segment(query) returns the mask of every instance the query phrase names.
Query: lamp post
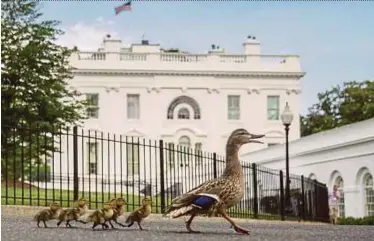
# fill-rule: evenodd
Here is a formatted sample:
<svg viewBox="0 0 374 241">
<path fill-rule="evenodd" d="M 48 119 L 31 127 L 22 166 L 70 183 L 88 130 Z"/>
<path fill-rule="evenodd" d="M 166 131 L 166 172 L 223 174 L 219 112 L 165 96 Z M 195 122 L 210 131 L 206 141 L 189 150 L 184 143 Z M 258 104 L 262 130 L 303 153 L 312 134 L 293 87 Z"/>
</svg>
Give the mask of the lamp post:
<svg viewBox="0 0 374 241">
<path fill-rule="evenodd" d="M 286 143 L 285 145 L 286 149 L 286 193 L 285 198 L 286 204 L 286 208 L 289 208 L 290 206 L 290 188 L 289 169 L 289 143 L 288 139 L 289 133 L 289 128 L 292 122 L 293 118 L 293 114 L 290 109 L 287 101 L 286 104 L 286 105 L 281 115 L 281 119 L 285 127 Z"/>
</svg>

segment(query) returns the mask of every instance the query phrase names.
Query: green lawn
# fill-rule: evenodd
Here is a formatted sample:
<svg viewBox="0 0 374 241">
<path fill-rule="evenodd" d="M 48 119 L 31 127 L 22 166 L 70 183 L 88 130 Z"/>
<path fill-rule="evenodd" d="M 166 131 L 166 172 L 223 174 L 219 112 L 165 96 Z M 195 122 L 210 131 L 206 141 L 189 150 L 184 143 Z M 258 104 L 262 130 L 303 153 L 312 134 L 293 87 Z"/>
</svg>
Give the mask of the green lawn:
<svg viewBox="0 0 374 241">
<path fill-rule="evenodd" d="M 26 187 L 23 191 L 22 188 L 17 188 L 9 187 L 7 188 L 3 186 L 1 189 L 1 201 L 2 205 L 16 205 L 39 206 L 48 206 L 51 202 L 55 201 L 59 202 L 62 207 L 70 207 L 74 204 L 73 195 L 73 191 L 63 190 L 54 190 L 39 189 L 34 187 L 30 189 Z M 93 193 L 85 192 L 79 192 L 79 198 L 84 197 L 89 201 L 89 205 L 90 209 L 101 208 L 103 203 L 115 197 L 123 197 L 127 202 L 127 212 L 130 212 L 135 209 L 140 205 L 141 199 L 145 196 L 142 196 L 124 193 L 111 193 L 91 192 Z M 152 201 L 153 213 L 161 213 L 160 207 L 161 203 L 159 196 L 152 196 L 151 199 Z"/>
<path fill-rule="evenodd" d="M 51 190 L 32 188 L 28 188 L 22 189 L 20 186 L 15 188 L 2 186 L 1 191 L 1 205 L 15 205 L 38 206 L 47 206 L 54 201 L 59 202 L 62 207 L 70 207 L 74 204 L 73 195 L 73 191 L 63 190 Z M 79 192 L 79 198 L 84 197 L 89 201 L 89 208 L 92 209 L 102 208 L 103 203 L 115 197 L 122 197 L 127 201 L 126 212 L 130 212 L 139 206 L 143 196 L 124 193 L 103 193 L 99 192 L 97 193 Z M 241 208 L 237 206 L 228 210 L 229 215 L 232 217 L 247 219 L 255 219 L 254 215 L 252 211 L 246 208 Z M 161 213 L 161 198 L 158 196 L 152 196 L 152 213 Z M 259 213 L 258 219 L 275 220 L 279 220 L 281 219 L 280 215 L 266 214 Z M 297 220 L 297 217 L 286 217 L 285 220 Z M 170 204 L 170 199 L 166 200 L 166 205 Z"/>
</svg>

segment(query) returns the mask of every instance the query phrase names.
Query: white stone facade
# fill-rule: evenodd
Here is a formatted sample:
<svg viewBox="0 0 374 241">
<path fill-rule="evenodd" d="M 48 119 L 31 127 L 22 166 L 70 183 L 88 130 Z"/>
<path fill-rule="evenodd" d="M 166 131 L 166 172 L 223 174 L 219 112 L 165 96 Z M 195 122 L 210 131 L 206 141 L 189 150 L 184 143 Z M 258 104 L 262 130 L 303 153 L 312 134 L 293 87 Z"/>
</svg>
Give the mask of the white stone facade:
<svg viewBox="0 0 374 241">
<path fill-rule="evenodd" d="M 227 54 L 224 49 L 213 47 L 207 54 L 171 53 L 163 49 L 157 44 L 151 44 L 144 40 L 139 44 L 132 44 L 129 48 L 123 47 L 121 40 L 110 36 L 106 36 L 100 49 L 96 52 L 79 52 L 71 57 L 71 64 L 76 68 L 75 77 L 70 82 L 71 87 L 90 97 L 91 107 L 87 110 L 91 117 L 84 124 L 84 130 L 94 130 L 116 134 L 118 141 L 120 135 L 155 140 L 162 139 L 167 142 L 224 155 L 226 139 L 235 128 L 244 128 L 253 133 L 266 133 L 265 145 L 256 144 L 244 146 L 242 152 L 254 151 L 265 147 L 269 144 L 283 143 L 284 137 L 283 126 L 279 116 L 287 101 L 293 113 L 297 116 L 300 108 L 300 80 L 305 74 L 301 69 L 298 55 L 261 55 L 260 42 L 250 37 L 243 44 L 244 49 L 242 54 Z M 86 140 L 79 140 L 79 148 L 85 150 L 85 155 L 79 154 L 80 172 L 82 176 L 87 176 L 89 172 L 113 178 L 120 165 L 119 146 L 114 154 L 113 147 L 108 152 L 108 147 L 98 148 L 99 163 L 95 170 L 90 170 L 88 156 L 89 150 Z M 148 156 L 134 162 L 139 163 L 139 171 L 130 174 L 141 180 L 145 180 L 144 171 L 149 168 L 156 169 L 154 160 Z M 55 173 L 72 173 L 72 162 L 62 155 L 62 166 L 55 165 Z M 300 137 L 299 128 L 292 128 L 289 139 L 294 140 Z M 108 169 L 106 164 L 100 168 L 101 156 L 114 161 L 108 161 L 112 166 Z M 123 147 L 123 167 L 131 157 Z M 299 119 L 295 118 L 293 125 L 299 127 Z M 95 143 L 90 146 L 95 150 Z"/>
<path fill-rule="evenodd" d="M 290 173 L 302 175 L 309 178 L 316 179 L 321 182 L 327 184 L 330 191 L 334 185 L 338 185 L 341 194 L 340 207 L 340 216 L 346 216 L 360 217 L 369 215 L 374 216 L 374 187 L 373 183 L 374 169 L 374 119 L 368 120 L 312 135 L 292 141 L 289 146 L 290 157 L 289 161 L 290 165 Z M 275 169 L 285 170 L 285 144 L 273 146 L 262 150 L 244 154 L 241 157 L 243 161 L 255 162 L 264 166 Z"/>
</svg>

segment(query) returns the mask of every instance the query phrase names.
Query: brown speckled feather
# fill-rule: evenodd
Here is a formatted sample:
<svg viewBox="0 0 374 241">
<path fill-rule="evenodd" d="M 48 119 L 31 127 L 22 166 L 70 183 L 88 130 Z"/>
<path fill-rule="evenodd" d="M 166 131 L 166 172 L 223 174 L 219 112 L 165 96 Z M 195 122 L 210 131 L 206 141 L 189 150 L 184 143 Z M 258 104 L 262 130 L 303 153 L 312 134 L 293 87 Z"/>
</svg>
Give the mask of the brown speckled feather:
<svg viewBox="0 0 374 241">
<path fill-rule="evenodd" d="M 194 188 L 188 192 L 173 199 L 171 205 L 165 210 L 164 215 L 172 214 L 173 219 L 174 218 L 193 213 L 193 212 L 204 213 L 211 213 L 212 209 L 226 209 L 235 206 L 242 198 L 244 194 L 244 183 L 243 172 L 239 160 L 238 152 L 240 147 L 243 143 L 243 140 L 239 137 L 250 134 L 244 129 L 236 129 L 229 137 L 226 146 L 226 167 L 223 173 L 220 177 L 205 182 Z M 197 194 L 202 194 L 200 193 L 213 194 L 218 196 L 220 200 L 213 205 L 210 209 L 206 210 L 198 209 L 191 206 L 193 201 L 197 198 Z"/>
</svg>

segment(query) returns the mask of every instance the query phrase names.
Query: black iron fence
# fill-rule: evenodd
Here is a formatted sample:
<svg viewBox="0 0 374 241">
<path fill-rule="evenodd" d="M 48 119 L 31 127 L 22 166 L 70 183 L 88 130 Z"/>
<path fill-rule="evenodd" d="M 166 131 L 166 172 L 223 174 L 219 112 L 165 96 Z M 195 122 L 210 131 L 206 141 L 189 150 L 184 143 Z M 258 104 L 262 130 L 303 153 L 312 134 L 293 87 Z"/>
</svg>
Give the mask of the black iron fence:
<svg viewBox="0 0 374 241">
<path fill-rule="evenodd" d="M 183 193 L 205 181 L 219 176 L 225 168 L 225 157 L 219 155 L 165 142 L 163 140 L 153 141 L 142 138 L 110 134 L 94 131 L 87 131 L 75 127 L 71 129 L 52 129 L 46 130 L 42 127 L 24 128 L 17 128 L 2 126 L 2 194 L 2 205 L 31 205 L 44 206 L 53 201 L 58 201 L 63 206 L 71 206 L 75 200 L 81 197 L 88 199 L 91 208 L 99 208 L 106 201 L 114 197 L 124 197 L 127 201 L 127 211 L 131 211 L 139 205 L 142 197 L 146 195 L 152 198 L 153 212 L 161 213 L 174 197 Z M 242 218 L 282 219 L 328 221 L 328 202 L 326 185 L 297 175 L 290 175 L 290 199 L 285 199 L 285 176 L 282 171 L 270 169 L 256 164 L 243 162 L 242 166 L 245 179 L 245 194 L 243 200 L 235 207 L 229 210 L 230 216 Z"/>
</svg>

